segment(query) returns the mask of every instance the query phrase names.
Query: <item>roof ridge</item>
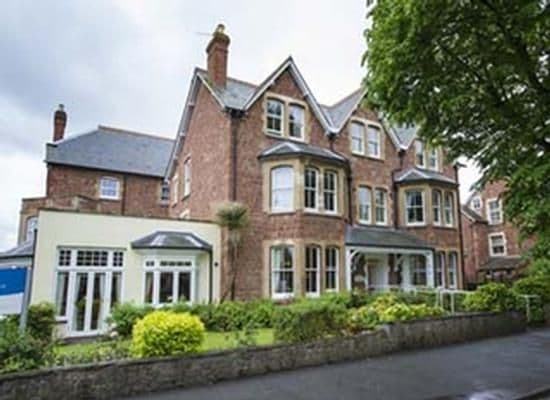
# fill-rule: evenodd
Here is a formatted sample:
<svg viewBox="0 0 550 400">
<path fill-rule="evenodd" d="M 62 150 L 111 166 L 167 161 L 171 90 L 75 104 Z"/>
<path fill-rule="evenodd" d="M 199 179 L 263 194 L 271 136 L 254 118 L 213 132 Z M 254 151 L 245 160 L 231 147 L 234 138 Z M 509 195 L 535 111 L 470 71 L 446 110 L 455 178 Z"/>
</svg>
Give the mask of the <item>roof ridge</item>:
<svg viewBox="0 0 550 400">
<path fill-rule="evenodd" d="M 111 131 L 117 133 L 123 133 L 136 135 L 149 137 L 151 138 L 170 141 L 174 141 L 175 140 L 164 136 L 160 136 L 160 134 L 154 134 L 132 130 L 131 130 L 109 126 L 99 124 L 98 126 L 98 130 L 106 130 Z"/>
<path fill-rule="evenodd" d="M 325 107 L 331 108 L 331 109 L 339 105 L 347 100 L 348 100 L 353 96 L 362 91 L 363 90 L 360 86 L 360 88 L 358 88 L 340 100 L 333 104 L 329 106 L 325 105 Z"/>
</svg>

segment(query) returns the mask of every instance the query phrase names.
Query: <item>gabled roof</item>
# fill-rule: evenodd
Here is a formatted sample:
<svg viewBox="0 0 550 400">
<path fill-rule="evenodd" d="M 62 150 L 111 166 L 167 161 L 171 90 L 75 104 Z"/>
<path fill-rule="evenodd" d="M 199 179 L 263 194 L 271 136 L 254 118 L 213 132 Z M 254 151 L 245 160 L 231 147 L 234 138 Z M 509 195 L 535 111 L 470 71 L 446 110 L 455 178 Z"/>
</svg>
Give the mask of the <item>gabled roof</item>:
<svg viewBox="0 0 550 400">
<path fill-rule="evenodd" d="M 27 258 L 31 258 L 34 254 L 34 243 L 33 239 L 23 243 L 15 247 L 4 252 L 0 252 L 0 260 L 6 259 Z"/>
<path fill-rule="evenodd" d="M 212 246 L 193 233 L 173 231 L 157 231 L 138 239 L 131 243 L 132 248 L 137 249 L 182 249 L 199 250 L 211 250 Z"/>
<path fill-rule="evenodd" d="M 261 158 L 265 158 L 288 155 L 304 155 L 342 163 L 348 163 L 347 159 L 333 151 L 320 147 L 304 143 L 287 141 L 283 141 L 268 148 L 260 153 L 258 157 Z"/>
<path fill-rule="evenodd" d="M 415 125 L 392 125 L 389 129 L 393 131 L 393 132 L 397 137 L 399 141 L 404 149 L 408 149 L 413 141 L 417 137 L 418 127 Z"/>
<path fill-rule="evenodd" d="M 347 225 L 345 235 L 346 245 L 394 248 L 421 249 L 433 249 L 433 246 L 404 230 L 390 228 L 374 227 L 358 226 Z"/>
<path fill-rule="evenodd" d="M 83 134 L 72 136 L 56 142 L 47 144 L 45 161 L 50 164 L 58 164 L 117 172 L 159 177 L 164 177 L 166 169 L 175 140 L 107 127 L 99 125 L 97 129 Z"/>
<path fill-rule="evenodd" d="M 483 223 L 487 223 L 487 221 L 480 215 L 475 211 L 468 206 L 466 205 L 462 205 L 461 207 L 461 211 L 466 217 L 475 222 Z"/>
<path fill-rule="evenodd" d="M 435 181 L 450 184 L 457 184 L 457 182 L 453 179 L 434 171 L 426 170 L 414 167 L 399 173 L 394 180 L 399 183 L 405 182 L 428 181 Z"/>
</svg>

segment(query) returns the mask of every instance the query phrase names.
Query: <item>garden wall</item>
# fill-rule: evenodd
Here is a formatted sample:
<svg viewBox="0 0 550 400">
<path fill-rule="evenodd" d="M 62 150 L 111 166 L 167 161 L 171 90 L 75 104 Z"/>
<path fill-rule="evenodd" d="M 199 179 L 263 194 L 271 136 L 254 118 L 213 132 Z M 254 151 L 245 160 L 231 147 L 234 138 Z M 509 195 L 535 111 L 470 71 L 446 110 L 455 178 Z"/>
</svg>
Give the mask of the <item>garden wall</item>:
<svg viewBox="0 0 550 400">
<path fill-rule="evenodd" d="M 284 345 L 210 353 L 187 357 L 140 360 L 117 361 L 76 367 L 68 367 L 0 376 L 0 400 L 15 399 L 106 399 L 123 396 L 211 383 L 218 381 L 324 364 L 365 358 L 403 350 L 427 348 L 478 339 L 522 332 L 526 329 L 525 317 L 520 313 L 491 314 L 487 313 L 448 317 L 385 326 L 379 330 L 351 337 L 333 338 L 304 344 Z"/>
</svg>

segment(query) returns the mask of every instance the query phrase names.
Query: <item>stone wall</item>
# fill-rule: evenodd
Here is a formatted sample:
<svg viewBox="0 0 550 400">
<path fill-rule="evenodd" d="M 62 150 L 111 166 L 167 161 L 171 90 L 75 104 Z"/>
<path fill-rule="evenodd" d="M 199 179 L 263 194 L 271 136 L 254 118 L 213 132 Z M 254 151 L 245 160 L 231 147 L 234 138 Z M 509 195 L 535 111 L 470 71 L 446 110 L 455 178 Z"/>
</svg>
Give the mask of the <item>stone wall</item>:
<svg viewBox="0 0 550 400">
<path fill-rule="evenodd" d="M 213 383 L 219 381 L 325 364 L 366 358 L 403 350 L 427 348 L 489 337 L 523 332 L 527 326 L 524 316 L 518 313 L 486 314 L 465 315 L 386 326 L 377 331 L 350 337 L 329 339 L 303 344 L 277 346 L 210 353 L 187 357 L 109 362 L 84 366 L 70 367 L 0 376 L 0 400 L 15 399 L 106 399 L 151 392 Z"/>
</svg>

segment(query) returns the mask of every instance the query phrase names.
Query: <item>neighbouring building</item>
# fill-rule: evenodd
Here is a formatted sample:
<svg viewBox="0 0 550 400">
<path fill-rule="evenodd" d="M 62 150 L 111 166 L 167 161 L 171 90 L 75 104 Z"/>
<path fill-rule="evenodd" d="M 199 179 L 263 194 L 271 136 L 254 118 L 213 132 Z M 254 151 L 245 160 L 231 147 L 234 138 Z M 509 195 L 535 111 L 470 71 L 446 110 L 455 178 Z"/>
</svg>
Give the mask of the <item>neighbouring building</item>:
<svg viewBox="0 0 550 400">
<path fill-rule="evenodd" d="M 522 274 L 524 265 L 521 258 L 522 254 L 528 249 L 531 243 L 529 240 L 522 243 L 519 236 L 519 230 L 505 218 L 503 207 L 503 194 L 505 190 L 505 184 L 502 180 L 486 184 L 482 190 L 476 191 L 470 196 L 462 207 L 461 212 L 464 246 L 465 280 L 465 286 L 469 288 L 475 288 L 478 284 L 493 281 L 505 282 L 513 280 Z"/>
<path fill-rule="evenodd" d="M 87 133 L 65 137 L 66 114 L 62 107 L 55 112 L 53 141 L 46 146 L 47 186 L 45 197 L 22 200 L 18 247 L 0 255 L 7 264 L 19 260 L 34 265 L 32 302 L 47 301 L 55 302 L 62 331 L 68 336 L 96 334 L 104 329 L 104 318 L 116 302 L 131 301 L 160 305 L 182 300 L 194 302 L 219 301 L 236 271 L 236 296 L 241 299 L 267 297 L 279 300 L 343 290 L 416 289 L 430 287 L 458 289 L 464 286 L 458 171 L 459 165 L 446 159 L 444 150 L 418 141 L 414 126 L 393 127 L 363 105 L 364 92 L 357 90 L 331 106 L 318 103 L 291 56 L 257 85 L 227 76 L 230 38 L 219 25 L 207 47 L 207 68 L 194 70 L 175 141 L 103 126 Z M 242 243 L 232 267 L 227 253 L 224 234 L 213 222 L 218 205 L 231 201 L 242 203 L 249 208 L 250 224 L 242 234 Z"/>
</svg>

